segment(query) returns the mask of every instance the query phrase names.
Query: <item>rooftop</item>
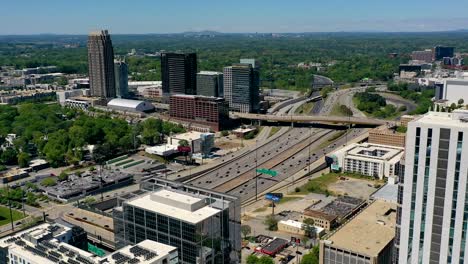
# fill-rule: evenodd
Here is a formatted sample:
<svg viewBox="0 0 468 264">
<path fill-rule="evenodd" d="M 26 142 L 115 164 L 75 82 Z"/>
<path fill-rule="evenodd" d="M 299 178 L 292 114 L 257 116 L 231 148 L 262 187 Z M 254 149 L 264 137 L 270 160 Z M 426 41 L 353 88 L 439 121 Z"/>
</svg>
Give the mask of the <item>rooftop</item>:
<svg viewBox="0 0 468 264">
<path fill-rule="evenodd" d="M 333 153 L 336 155 L 339 154 L 345 154 L 347 157 L 358 158 L 362 160 L 366 160 L 373 161 L 377 160 L 386 161 L 390 161 L 394 159 L 399 160 L 403 154 L 404 148 L 392 146 L 383 145 L 366 143 L 353 143 Z"/>
<path fill-rule="evenodd" d="M 377 200 L 344 226 L 329 237 L 324 244 L 331 243 L 331 246 L 340 248 L 368 256 L 377 256 L 388 243 L 392 241 L 395 235 L 396 211 L 396 204 L 385 202 L 386 201 Z"/>
<path fill-rule="evenodd" d="M 172 137 L 173 139 L 184 140 L 191 141 L 200 139 L 204 134 L 211 134 L 209 133 L 205 133 L 194 131 L 190 131 L 185 133 L 174 135 Z"/>
<path fill-rule="evenodd" d="M 372 198 L 389 202 L 397 203 L 398 187 L 398 185 L 396 184 L 388 184 L 388 183 L 385 185 L 373 194 L 371 196 Z"/>
<path fill-rule="evenodd" d="M 337 217 L 342 218 L 349 214 L 355 209 L 365 202 L 364 200 L 347 196 L 341 196 L 319 209 L 314 209 L 314 205 L 306 209 L 304 213 L 306 215 L 314 216 L 319 216 L 324 219 L 331 221 Z"/>
<path fill-rule="evenodd" d="M 116 99 L 111 99 L 113 100 L 109 101 L 108 106 L 114 106 L 123 107 L 134 108 L 138 107 L 141 103 L 144 103 L 144 101 L 137 100 L 123 99 L 118 98 Z"/>
<path fill-rule="evenodd" d="M 140 208 L 149 211 L 179 219 L 181 221 L 196 224 L 220 212 L 221 211 L 206 204 L 205 199 L 171 190 L 161 189 L 160 190 L 140 196 L 135 199 L 126 202 L 126 204 Z"/>
<path fill-rule="evenodd" d="M 211 71 L 201 71 L 197 74 L 208 75 L 218 75 L 222 74 L 221 72 Z"/>
<path fill-rule="evenodd" d="M 0 240 L 0 247 L 7 248 L 9 252 L 24 256 L 35 263 L 54 264 L 59 263 L 82 264 L 80 263 L 91 264 L 107 264 L 130 263 L 149 264 L 166 257 L 167 255 L 176 251 L 175 247 L 149 240 L 145 240 L 133 246 L 127 246 L 109 255 L 102 257 L 98 257 L 91 253 L 82 250 L 57 239 L 67 233 L 71 235 L 71 228 L 60 224 L 51 224 L 45 223 L 6 237 Z M 125 259 L 130 262 L 122 261 Z"/>
<path fill-rule="evenodd" d="M 449 127 L 464 128 L 468 128 L 468 110 L 456 110 L 451 113 L 443 112 L 428 112 L 427 114 L 423 115 L 408 124 L 416 123 L 421 124 L 433 125 L 437 125 Z"/>
</svg>

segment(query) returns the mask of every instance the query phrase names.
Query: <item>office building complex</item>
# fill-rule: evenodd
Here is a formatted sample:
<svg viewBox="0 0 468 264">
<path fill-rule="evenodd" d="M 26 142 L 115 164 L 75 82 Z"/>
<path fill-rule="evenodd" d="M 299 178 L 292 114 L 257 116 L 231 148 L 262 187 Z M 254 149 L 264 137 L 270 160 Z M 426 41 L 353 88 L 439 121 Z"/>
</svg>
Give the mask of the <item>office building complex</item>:
<svg viewBox="0 0 468 264">
<path fill-rule="evenodd" d="M 253 67 L 251 63 L 241 63 L 224 68 L 224 96 L 228 102 L 231 110 L 239 112 L 257 112 L 259 109 L 259 74 L 258 69 Z"/>
<path fill-rule="evenodd" d="M 91 95 L 94 96 L 104 98 L 112 98 L 116 97 L 114 63 L 114 55 L 112 42 L 107 30 L 89 33 L 87 48 L 88 46 L 88 61 Z"/>
<path fill-rule="evenodd" d="M 115 81 L 116 96 L 119 98 L 124 98 L 128 97 L 128 66 L 126 62 L 121 60 L 119 60 L 114 63 Z"/>
<path fill-rule="evenodd" d="M 139 194 L 129 194 L 118 198 L 118 207 L 113 210 L 115 236 L 117 245 L 126 246 L 148 239 L 173 246 L 178 249 L 180 263 L 241 263 L 239 258 L 241 246 L 240 233 L 240 200 L 236 197 L 191 186 L 156 178 L 142 182 Z"/>
<path fill-rule="evenodd" d="M 196 53 L 163 53 L 161 56 L 161 73 L 163 94 L 167 99 L 170 95 L 177 94 L 182 94 L 195 95 L 197 90 L 196 88 L 197 58 Z"/>
<path fill-rule="evenodd" d="M 434 60 L 441 60 L 445 57 L 454 57 L 454 52 L 455 48 L 453 47 L 437 46 L 435 47 L 434 48 Z"/>
<path fill-rule="evenodd" d="M 224 95 L 223 73 L 210 71 L 202 71 L 197 74 L 197 94 L 199 95 L 217 97 L 223 97 Z"/>
<path fill-rule="evenodd" d="M 340 171 L 360 174 L 382 179 L 385 177 L 394 177 L 398 175 L 399 169 L 399 163 L 404 153 L 404 149 L 400 147 L 396 147 L 385 145 L 381 145 L 365 143 L 359 144 L 353 143 L 331 154 L 329 158 L 332 162 L 331 169 L 335 171 Z"/>
<path fill-rule="evenodd" d="M 393 251 L 393 241 L 395 237 L 396 204 L 391 203 L 380 200 L 376 200 L 366 208 L 362 212 L 332 234 L 327 238 L 320 242 L 320 249 L 319 264 L 387 264 L 391 263 Z"/>
<path fill-rule="evenodd" d="M 170 117 L 176 119 L 191 123 L 197 124 L 212 129 L 210 130 L 218 131 L 222 130 L 229 125 L 229 117 L 228 106 L 223 98 L 189 95 L 174 95 L 170 97 Z"/>
<path fill-rule="evenodd" d="M 431 112 L 413 121 L 408 124 L 404 175 L 400 178 L 403 188 L 399 189 L 398 202 L 402 204 L 398 210 L 397 221 L 397 232 L 399 256 L 399 263 L 465 263 L 468 258 L 468 245 L 467 241 L 468 229 L 468 161 L 468 110 L 456 110 L 452 113 L 440 112 Z"/>
</svg>

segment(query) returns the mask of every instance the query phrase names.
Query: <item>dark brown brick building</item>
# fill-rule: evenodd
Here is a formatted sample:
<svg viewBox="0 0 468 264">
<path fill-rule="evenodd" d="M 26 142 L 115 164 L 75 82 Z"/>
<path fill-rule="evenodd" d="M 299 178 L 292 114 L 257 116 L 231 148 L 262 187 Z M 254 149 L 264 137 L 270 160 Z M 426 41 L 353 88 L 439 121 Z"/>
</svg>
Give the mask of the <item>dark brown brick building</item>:
<svg viewBox="0 0 468 264">
<path fill-rule="evenodd" d="M 170 98 L 170 117 L 179 120 L 204 126 L 208 127 L 215 131 L 223 130 L 229 123 L 228 103 L 222 98 L 192 95 L 172 95 Z"/>
</svg>

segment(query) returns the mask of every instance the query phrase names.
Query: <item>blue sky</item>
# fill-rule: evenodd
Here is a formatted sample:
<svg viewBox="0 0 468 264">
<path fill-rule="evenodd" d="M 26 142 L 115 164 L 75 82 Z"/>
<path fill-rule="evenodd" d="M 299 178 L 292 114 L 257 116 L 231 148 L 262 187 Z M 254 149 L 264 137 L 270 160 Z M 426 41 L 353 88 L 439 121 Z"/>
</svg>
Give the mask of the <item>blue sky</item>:
<svg viewBox="0 0 468 264">
<path fill-rule="evenodd" d="M 468 0 L 325 0 L 240 0 L 234 1 L 216 0 L 104 0 L 1 0 L 0 34 L 22 34 L 55 33 L 84 34 L 96 29 L 107 28 L 113 33 L 169 33 L 205 30 L 214 30 L 224 32 L 323 32 L 346 31 L 436 31 L 468 28 Z"/>
</svg>

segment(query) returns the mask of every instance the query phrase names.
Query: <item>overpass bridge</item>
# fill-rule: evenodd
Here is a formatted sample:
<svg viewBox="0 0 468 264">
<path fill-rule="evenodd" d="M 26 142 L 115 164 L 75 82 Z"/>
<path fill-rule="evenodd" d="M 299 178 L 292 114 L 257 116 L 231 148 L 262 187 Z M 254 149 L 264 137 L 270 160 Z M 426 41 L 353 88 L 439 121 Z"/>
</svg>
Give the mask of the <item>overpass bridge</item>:
<svg viewBox="0 0 468 264">
<path fill-rule="evenodd" d="M 234 112 L 230 113 L 231 118 L 236 119 L 245 119 L 263 121 L 277 122 L 298 123 L 308 123 L 333 124 L 350 124 L 372 126 L 378 126 L 391 123 L 390 121 L 372 118 L 362 117 L 353 117 L 331 116 L 318 116 L 296 115 L 281 115 L 259 114 L 244 113 Z"/>
</svg>

